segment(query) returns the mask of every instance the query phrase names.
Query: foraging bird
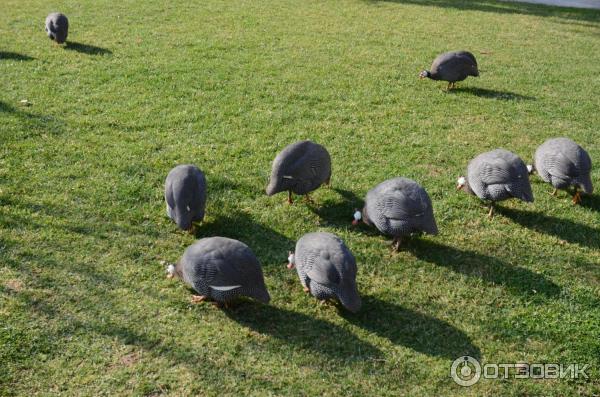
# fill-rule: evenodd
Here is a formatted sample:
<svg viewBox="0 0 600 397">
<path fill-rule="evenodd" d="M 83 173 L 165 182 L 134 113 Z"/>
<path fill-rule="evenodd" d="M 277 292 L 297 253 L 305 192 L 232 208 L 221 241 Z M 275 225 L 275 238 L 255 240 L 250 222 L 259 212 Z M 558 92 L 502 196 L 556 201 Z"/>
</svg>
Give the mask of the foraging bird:
<svg viewBox="0 0 600 397">
<path fill-rule="evenodd" d="M 301 195 L 305 195 L 308 201 L 310 199 L 308 194 L 319 187 L 324 183 L 329 185 L 331 176 L 331 159 L 327 150 L 323 146 L 307 140 L 291 144 L 284 148 L 276 157 L 273 162 L 269 183 L 266 189 L 266 194 L 270 196 L 279 192 L 288 191 L 288 203 L 292 205 L 292 192 Z"/>
<path fill-rule="evenodd" d="M 363 211 L 355 210 L 353 224 L 356 225 L 361 219 L 368 225 L 374 224 L 381 233 L 394 236 L 392 247 L 399 251 L 402 238 L 409 235 L 422 232 L 433 235 L 438 234 L 438 228 L 434 217 L 431 199 L 425 190 L 416 182 L 408 178 L 398 177 L 381 183 L 367 193 Z"/>
<path fill-rule="evenodd" d="M 429 78 L 433 80 L 440 80 L 449 82 L 447 89 L 449 90 L 455 87 L 456 82 L 465 80 L 469 76 L 479 77 L 479 74 L 477 62 L 474 55 L 467 51 L 457 51 L 444 53 L 435 58 L 431 66 L 430 70 L 425 70 L 420 73 L 419 78 Z"/>
<path fill-rule="evenodd" d="M 479 155 L 469 162 L 467 169 L 467 177 L 459 176 L 457 183 L 457 189 L 475 195 L 482 200 L 491 202 L 488 217 L 493 217 L 494 207 L 496 202 L 512 198 L 516 198 L 528 202 L 533 202 L 534 200 L 528 175 L 528 170 L 525 164 L 515 153 L 502 149 L 497 149 Z"/>
<path fill-rule="evenodd" d="M 573 204 L 581 203 L 580 189 L 587 194 L 592 194 L 593 188 L 591 177 L 592 162 L 588 153 L 580 146 L 569 138 L 551 138 L 538 147 L 535 153 L 535 158 L 534 169 L 545 182 L 551 183 L 554 188 L 552 195 L 556 195 L 558 189 L 567 190 L 570 186 L 574 186 Z"/>
<path fill-rule="evenodd" d="M 361 301 L 356 284 L 357 268 L 355 258 L 340 238 L 332 233 L 321 232 L 307 233 L 298 240 L 294 253 L 290 252 L 288 259 L 288 269 L 296 268 L 300 281 L 304 288 L 305 292 L 309 292 L 316 298 L 322 301 L 337 298 L 346 309 L 354 313 L 360 309 Z"/>
<path fill-rule="evenodd" d="M 171 264 L 167 266 L 168 277 L 181 279 L 199 294 L 192 297 L 192 302 L 197 303 L 210 299 L 222 303 L 226 303 L 239 296 L 247 296 L 266 304 L 271 300 L 265 284 L 260 263 L 249 247 L 242 242 L 224 237 L 211 237 L 201 239 L 188 247 L 176 265 Z"/>
<path fill-rule="evenodd" d="M 64 14 L 55 12 L 56 13 L 51 13 L 46 17 L 45 24 L 45 30 L 49 38 L 59 44 L 61 44 L 65 42 L 67 38 L 69 25 L 68 18 Z"/>
<path fill-rule="evenodd" d="M 192 231 L 193 222 L 203 220 L 205 212 L 206 198 L 206 180 L 202 171 L 197 167 L 193 165 L 178 165 L 172 169 L 166 177 L 165 186 L 165 197 L 167 213 L 170 218 L 174 220 L 180 229 L 185 230 Z"/>
</svg>

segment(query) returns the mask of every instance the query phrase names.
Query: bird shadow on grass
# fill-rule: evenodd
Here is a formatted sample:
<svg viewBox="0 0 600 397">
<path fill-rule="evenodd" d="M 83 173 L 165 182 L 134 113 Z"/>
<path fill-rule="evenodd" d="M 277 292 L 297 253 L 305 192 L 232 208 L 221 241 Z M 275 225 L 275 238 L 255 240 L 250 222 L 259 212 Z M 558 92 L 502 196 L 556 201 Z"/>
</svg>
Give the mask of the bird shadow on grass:
<svg viewBox="0 0 600 397">
<path fill-rule="evenodd" d="M 195 234 L 197 238 L 217 236 L 224 236 L 230 238 L 239 240 L 249 246 L 262 263 L 282 263 L 287 256 L 287 252 L 294 246 L 295 242 L 282 234 L 266 226 L 259 223 L 248 214 L 241 211 L 233 211 L 226 216 L 221 216 L 209 222 L 200 224 L 196 229 Z"/>
<path fill-rule="evenodd" d="M 535 97 L 523 95 L 508 91 L 501 91 L 483 88 L 469 87 L 460 87 L 446 92 L 451 94 L 460 95 L 466 94 L 473 95 L 478 97 L 498 100 L 509 101 L 513 100 L 522 101 L 526 100 L 529 101 L 533 101 L 537 99 Z"/>
<path fill-rule="evenodd" d="M 24 134 L 18 136 L 21 138 L 27 138 L 36 135 L 48 134 L 53 135 L 58 135 L 63 131 L 64 123 L 52 116 L 42 116 L 27 112 L 17 108 L 5 102 L 0 101 L 0 114 L 3 113 L 11 114 L 17 117 L 21 123 L 24 131 L 28 131 Z"/>
<path fill-rule="evenodd" d="M 79 43 L 77 42 L 67 41 L 67 42 L 64 48 L 67 50 L 75 51 L 81 53 L 89 55 L 108 55 L 113 52 L 105 48 L 99 47 L 92 45 Z"/>
<path fill-rule="evenodd" d="M 513 265 L 498 258 L 471 251 L 463 250 L 433 242 L 429 240 L 415 239 L 408 248 L 419 259 L 436 265 L 445 267 L 467 276 L 480 278 L 488 283 L 502 285 L 512 292 L 526 295 L 541 294 L 547 297 L 559 297 L 562 288 L 542 275 L 533 272 L 525 268 Z"/>
<path fill-rule="evenodd" d="M 600 249 L 600 229 L 577 223 L 567 219 L 550 216 L 540 212 L 523 211 L 516 209 L 502 208 L 498 207 L 498 212 L 515 222 L 525 227 L 536 231 L 543 234 L 552 235 L 562 240 L 595 249 Z"/>
<path fill-rule="evenodd" d="M 600 212 L 600 195 L 595 194 L 597 195 L 582 195 L 582 200 L 580 204 L 582 207 L 598 212 Z"/>
<path fill-rule="evenodd" d="M 332 188 L 341 198 L 341 200 L 328 200 L 322 203 L 312 204 L 307 207 L 324 221 L 324 226 L 345 227 L 351 226 L 354 212 L 358 209 L 361 210 L 364 206 L 364 200 L 355 195 L 353 192 L 344 189 Z M 367 225 L 361 224 L 353 229 L 367 235 L 378 235 L 375 231 Z"/>
<path fill-rule="evenodd" d="M 249 311 L 247 306 L 254 303 L 248 303 L 223 311 L 227 316 L 241 325 L 260 333 L 269 335 L 287 344 L 293 345 L 303 349 L 310 350 L 336 360 L 359 361 L 382 357 L 382 352 L 371 344 L 362 340 L 347 330 L 332 323 L 303 314 L 269 305 L 257 305 Z"/>
<path fill-rule="evenodd" d="M 476 358 L 481 357 L 480 349 L 474 345 L 468 335 L 445 321 L 433 317 L 401 306 L 393 303 L 384 301 L 373 296 L 362 296 L 363 304 L 361 309 L 356 315 L 341 310 L 341 315 L 349 322 L 389 340 L 395 344 L 404 346 L 424 354 L 452 359 L 462 355 L 470 355 Z"/>
<path fill-rule="evenodd" d="M 11 52 L 0 51 L 0 61 L 3 60 L 9 60 L 26 61 L 30 61 L 36 59 L 34 58 L 23 54 Z"/>
</svg>

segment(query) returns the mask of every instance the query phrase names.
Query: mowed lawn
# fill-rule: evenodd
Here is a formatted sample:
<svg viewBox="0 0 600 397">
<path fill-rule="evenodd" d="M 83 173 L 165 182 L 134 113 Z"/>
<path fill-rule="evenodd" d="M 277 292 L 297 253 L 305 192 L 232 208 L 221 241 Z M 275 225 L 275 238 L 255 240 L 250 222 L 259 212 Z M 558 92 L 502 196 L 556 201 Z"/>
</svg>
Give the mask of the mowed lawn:
<svg viewBox="0 0 600 397">
<path fill-rule="evenodd" d="M 569 136 L 588 150 L 596 166 L 591 177 L 600 190 L 600 12 L 481 0 L 331 1 L 131 1 L 75 1 L 3 0 L 0 10 L 0 395 L 375 395 L 379 396 L 452 395 L 600 395 L 600 194 L 584 198 L 583 206 L 573 206 L 565 192 L 550 197 L 551 187 L 532 176 L 535 203 L 504 202 L 492 221 L 481 203 L 454 188 L 472 156 L 502 146 L 531 161 L 535 148 L 549 137 Z M 236 238 L 248 244 L 259 257 L 272 298 L 268 306 L 244 300 L 231 309 L 189 304 L 191 290 L 167 278 L 162 261 L 174 262 L 195 239 L 215 235 Z M 341 235 L 357 259 L 363 309 L 353 316 L 305 295 L 295 273 L 285 269 L 287 253 L 302 234 L 319 230 Z M 390 240 L 365 226 L 351 228 L 352 214 L 370 188 L 395 175 L 409 177 L 421 183 L 431 195 L 440 235 L 413 239 L 397 254 L 390 252 Z M 285 194 L 269 197 L 264 194 L 272 159 L 287 143 L 308 138 L 327 146 L 333 160 L 332 186 L 313 193 L 314 203 L 285 204 Z M 589 363 L 588 380 L 484 380 L 467 389 L 456 385 L 449 376 L 452 360 L 467 353 L 485 363 Z M 165 215 L 163 180 L 173 165 L 194 162 L 207 174 L 208 185 L 207 216 L 194 235 L 181 232 Z M 455 92 L 444 92 L 445 84 L 416 78 L 438 53 L 469 48 L 479 60 L 481 77 L 467 79 Z M 68 15 L 71 26 L 66 49 L 45 38 L 44 16 L 57 9 Z"/>
</svg>

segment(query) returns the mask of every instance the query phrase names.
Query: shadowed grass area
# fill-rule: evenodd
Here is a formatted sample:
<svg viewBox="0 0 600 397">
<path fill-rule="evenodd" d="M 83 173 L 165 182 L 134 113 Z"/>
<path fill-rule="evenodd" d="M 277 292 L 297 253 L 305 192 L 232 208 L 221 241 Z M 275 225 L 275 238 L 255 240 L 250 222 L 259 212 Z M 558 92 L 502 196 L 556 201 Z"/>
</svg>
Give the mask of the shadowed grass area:
<svg viewBox="0 0 600 397">
<path fill-rule="evenodd" d="M 533 176 L 534 204 L 504 201 L 491 221 L 480 201 L 455 191 L 455 182 L 475 155 L 502 146 L 530 162 L 536 147 L 549 137 L 569 136 L 588 150 L 595 164 L 599 162 L 598 130 L 600 42 L 600 12 L 485 0 L 327 1 L 176 1 L 53 3 L 51 10 L 42 0 L 4 1 L 0 28 L 4 41 L 0 63 L 0 395 L 377 395 L 381 396 L 452 395 L 594 395 L 600 393 L 600 196 L 584 196 L 582 206 L 573 206 L 566 192 L 550 197 L 551 187 Z M 243 300 L 230 309 L 190 304 L 191 291 L 181 283 L 167 280 L 161 261 L 173 262 L 198 238 L 215 235 L 234 237 L 248 244 L 260 259 L 272 300 L 269 306 Z M 337 233 L 356 256 L 363 309 L 354 316 L 304 294 L 296 273 L 285 268 L 287 253 L 302 234 L 319 230 Z M 414 179 L 427 188 L 441 234 L 408 239 L 399 253 L 390 251 L 390 239 L 365 225 L 351 227 L 353 209 L 362 207 L 367 190 L 395 175 Z M 272 158 L 287 144 L 308 138 L 327 146 L 333 161 L 332 186 L 310 194 L 315 203 L 285 204 L 285 195 L 265 196 Z M 454 384 L 448 374 L 454 359 L 467 353 L 486 363 L 590 363 L 589 380 L 482 380 L 468 389 Z M 170 168 L 183 163 L 195 163 L 206 173 L 208 188 L 206 219 L 191 234 L 180 231 L 165 215 L 162 184 Z M 420 81 L 417 76 L 440 52 L 459 49 L 473 51 L 483 72 L 448 93 L 443 82 Z M 58 47 L 47 39 L 42 24 L 47 13 L 59 10 L 70 17 L 69 43 Z M 595 166 L 591 177 L 598 186 L 600 173 Z"/>
</svg>

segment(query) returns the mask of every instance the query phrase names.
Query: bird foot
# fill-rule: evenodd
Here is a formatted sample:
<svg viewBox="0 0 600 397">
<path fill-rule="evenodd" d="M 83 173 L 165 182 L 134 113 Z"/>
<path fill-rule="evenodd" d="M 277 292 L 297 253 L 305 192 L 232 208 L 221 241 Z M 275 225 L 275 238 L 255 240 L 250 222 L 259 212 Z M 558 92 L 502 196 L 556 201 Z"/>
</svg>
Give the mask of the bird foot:
<svg viewBox="0 0 600 397">
<path fill-rule="evenodd" d="M 556 197 L 558 193 L 558 189 L 555 189 L 549 194 Z"/>
<path fill-rule="evenodd" d="M 310 293 L 310 289 L 307 287 L 303 287 L 303 291 L 306 293 Z"/>
<path fill-rule="evenodd" d="M 488 219 L 493 219 L 494 215 L 494 206 L 490 206 L 490 209 L 488 213 Z"/>
<path fill-rule="evenodd" d="M 576 192 L 573 197 L 572 202 L 574 205 L 581 204 L 582 200 L 580 192 Z"/>
<path fill-rule="evenodd" d="M 311 204 L 314 204 L 314 202 L 312 198 L 307 194 L 304 197 L 304 201 Z"/>
<path fill-rule="evenodd" d="M 206 296 L 200 295 L 193 295 L 190 302 L 193 304 L 198 304 L 204 302 L 207 298 Z"/>
<path fill-rule="evenodd" d="M 400 252 L 401 248 L 401 244 L 402 240 L 401 238 L 396 238 L 392 241 L 391 248 L 394 252 Z"/>
</svg>

